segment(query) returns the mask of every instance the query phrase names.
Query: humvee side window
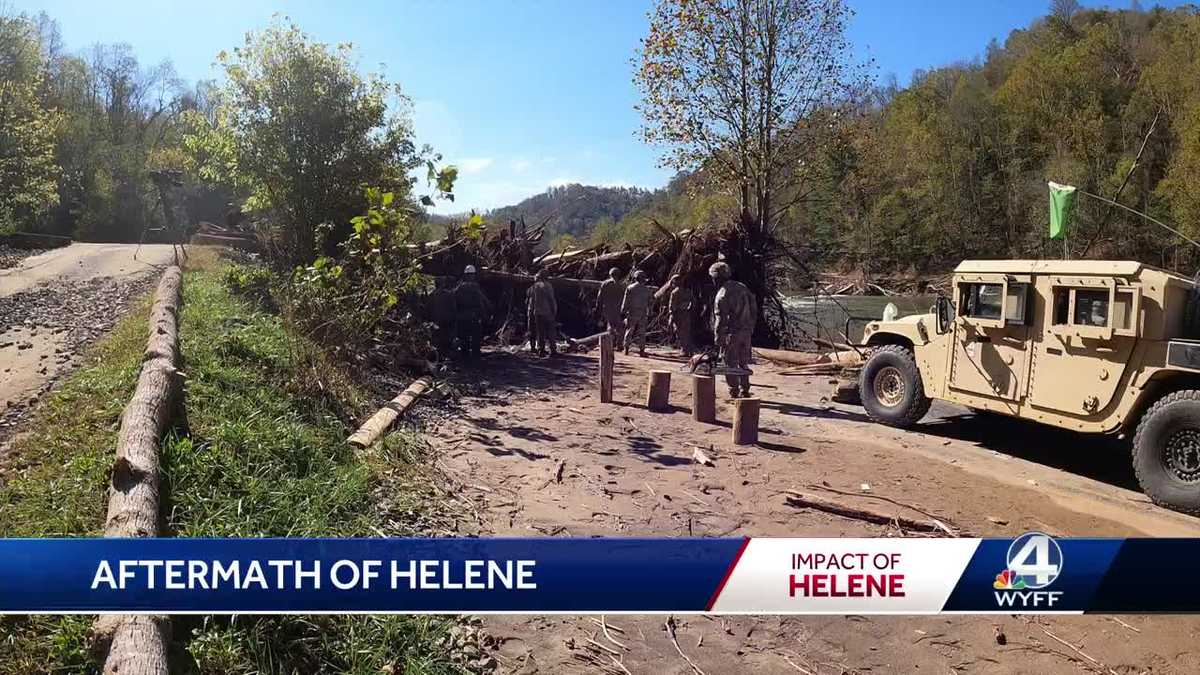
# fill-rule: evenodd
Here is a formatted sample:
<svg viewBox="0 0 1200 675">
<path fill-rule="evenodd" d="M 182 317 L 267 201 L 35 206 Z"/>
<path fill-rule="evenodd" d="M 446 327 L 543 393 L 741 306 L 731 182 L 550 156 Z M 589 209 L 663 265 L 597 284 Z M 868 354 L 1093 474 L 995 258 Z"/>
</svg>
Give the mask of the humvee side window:
<svg viewBox="0 0 1200 675">
<path fill-rule="evenodd" d="M 1053 325 L 1066 325 L 1069 323 L 1070 289 L 1057 287 L 1053 289 Z"/>
<path fill-rule="evenodd" d="M 1077 325 L 1085 326 L 1108 327 L 1109 303 L 1109 292 L 1105 290 L 1092 290 L 1076 289 L 1074 318 L 1073 323 Z"/>
<path fill-rule="evenodd" d="M 1002 313 L 1003 295 L 1003 288 L 1002 284 L 984 283 L 969 283 L 961 285 L 960 316 L 987 319 L 1000 319 Z"/>
<path fill-rule="evenodd" d="M 1112 310 L 1112 328 L 1120 330 L 1128 330 L 1133 328 L 1133 320 L 1134 296 L 1132 292 L 1124 291 L 1118 291 L 1115 295 L 1114 304 Z"/>
<path fill-rule="evenodd" d="M 1024 283 L 1010 283 L 1007 287 L 1007 301 L 1005 307 L 1005 320 L 1007 324 L 1025 325 L 1026 309 L 1026 300 L 1028 296 L 1028 284 Z"/>
</svg>

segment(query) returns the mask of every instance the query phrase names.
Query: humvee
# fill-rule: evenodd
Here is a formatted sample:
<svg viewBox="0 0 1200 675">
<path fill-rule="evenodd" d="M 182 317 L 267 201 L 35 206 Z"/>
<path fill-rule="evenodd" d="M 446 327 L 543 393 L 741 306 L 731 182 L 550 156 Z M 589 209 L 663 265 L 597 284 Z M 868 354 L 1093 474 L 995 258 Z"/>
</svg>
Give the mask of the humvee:
<svg viewBox="0 0 1200 675">
<path fill-rule="evenodd" d="M 932 399 L 942 399 L 975 409 L 1088 433 L 1132 435 L 1132 462 L 1140 486 L 1155 503 L 1200 515 L 1200 325 L 1200 294 L 1190 278 L 1132 261 L 979 260 L 962 262 L 954 271 L 952 297 L 940 296 L 929 313 L 867 323 L 863 340 L 870 350 L 859 377 L 860 397 L 869 416 L 877 422 L 898 427 L 912 426 L 927 413 Z"/>
</svg>

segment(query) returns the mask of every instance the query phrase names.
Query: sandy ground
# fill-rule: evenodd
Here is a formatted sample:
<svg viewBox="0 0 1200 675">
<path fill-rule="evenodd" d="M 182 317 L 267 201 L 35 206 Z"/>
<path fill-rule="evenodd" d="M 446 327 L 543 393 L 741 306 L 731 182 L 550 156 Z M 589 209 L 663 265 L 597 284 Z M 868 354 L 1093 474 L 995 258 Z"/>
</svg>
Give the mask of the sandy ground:
<svg viewBox="0 0 1200 675">
<path fill-rule="evenodd" d="M 21 259 L 15 266 L 0 270 L 0 457 L 4 451 L 3 443 L 21 423 L 25 413 L 52 384 L 55 380 L 73 368 L 83 347 L 108 329 L 128 305 L 173 259 L 172 247 L 168 245 L 144 245 L 134 258 L 136 245 L 76 243 Z"/>
<path fill-rule="evenodd" d="M 595 393 L 595 354 L 544 359 L 495 351 L 466 378 L 479 394 L 463 400 L 459 412 L 430 431 L 442 465 L 467 507 L 463 533 L 530 536 L 652 535 L 657 536 L 903 536 L 895 529 L 786 505 L 786 490 L 797 489 L 857 505 L 892 508 L 915 518 L 921 514 L 861 496 L 832 494 L 829 489 L 886 496 L 936 515 L 968 535 L 1001 536 L 1036 529 L 1063 535 L 1200 536 L 1200 521 L 1154 507 L 1136 489 L 1122 444 L 1005 419 L 979 418 L 962 409 L 939 404 L 915 431 L 899 431 L 872 424 L 859 407 L 827 403 L 828 377 L 787 377 L 765 364 L 756 364 L 755 393 L 763 402 L 760 445 L 741 448 L 730 443 L 728 401 L 718 401 L 718 425 L 697 424 L 690 417 L 690 382 L 681 373 L 672 378 L 672 412 L 654 414 L 643 407 L 646 370 L 680 365 L 664 352 L 645 359 L 618 355 L 614 404 L 601 406 Z M 1175 616 L 1033 618 L 1029 617 L 689 617 L 677 617 L 679 647 L 705 673 L 979 672 L 992 673 L 1200 673 L 1200 618 Z M 662 616 L 607 616 L 608 631 L 622 646 L 605 639 L 596 617 L 486 617 L 484 626 L 497 639 L 500 670 L 515 672 L 695 673 L 669 640 Z M 716 461 L 710 468 L 692 461 L 696 446 Z M 560 460 L 564 465 L 561 483 L 554 479 Z"/>
</svg>

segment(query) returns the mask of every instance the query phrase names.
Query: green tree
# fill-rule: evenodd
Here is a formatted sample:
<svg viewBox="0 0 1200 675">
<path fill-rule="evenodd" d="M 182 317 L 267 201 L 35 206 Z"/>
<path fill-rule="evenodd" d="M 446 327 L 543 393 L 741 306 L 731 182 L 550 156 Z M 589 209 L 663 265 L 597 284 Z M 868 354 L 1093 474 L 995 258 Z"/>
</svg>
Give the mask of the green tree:
<svg viewBox="0 0 1200 675">
<path fill-rule="evenodd" d="M 851 12 L 841 0 L 660 0 L 652 13 L 649 31 L 643 41 L 635 82 L 641 92 L 642 135 L 646 141 L 666 147 L 661 163 L 684 172 L 701 168 L 717 190 L 727 190 L 736 195 L 744 226 L 770 230 L 782 214 L 804 198 L 803 184 L 812 177 L 805 160 L 830 141 L 843 118 L 835 112 L 862 81 L 859 71 L 851 62 L 845 31 Z"/>
<path fill-rule="evenodd" d="M 198 163 L 196 168 L 205 179 L 224 181 L 246 196 L 246 209 L 261 214 L 290 262 L 305 265 L 318 255 L 318 228 L 328 227 L 327 253 L 351 233 L 350 219 L 365 209 L 363 196 L 368 186 L 378 187 L 404 201 L 410 200 L 413 183 L 410 172 L 431 157 L 414 146 L 410 122 L 403 110 L 389 107 L 389 99 L 403 107 L 407 102 L 398 89 L 378 76 L 364 77 L 357 72 L 349 45 L 331 46 L 314 41 L 295 26 L 276 23 L 262 31 L 248 34 L 244 45 L 219 55 L 228 82 L 216 93 L 218 105 L 211 117 L 192 114 L 193 130 L 186 141 Z M 447 193 L 454 177 L 430 166 L 430 175 L 439 193 Z"/>
<path fill-rule="evenodd" d="M 0 17 L 0 232 L 11 232 L 35 222 L 51 207 L 58 203 L 56 190 L 59 168 L 54 160 L 54 146 L 59 116 L 42 106 L 39 95 L 44 79 L 42 70 L 40 45 L 31 23 L 23 17 Z"/>
</svg>

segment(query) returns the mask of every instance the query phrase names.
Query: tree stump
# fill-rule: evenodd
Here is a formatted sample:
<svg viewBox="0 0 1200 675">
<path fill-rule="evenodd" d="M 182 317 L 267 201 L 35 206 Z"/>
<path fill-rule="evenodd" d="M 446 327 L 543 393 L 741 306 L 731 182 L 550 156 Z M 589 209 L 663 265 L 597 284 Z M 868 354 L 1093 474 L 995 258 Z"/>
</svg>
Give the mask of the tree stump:
<svg viewBox="0 0 1200 675">
<path fill-rule="evenodd" d="M 734 400 L 734 416 L 732 428 L 732 442 L 736 445 L 751 445 L 758 442 L 758 431 L 760 415 L 760 400 L 756 398 L 740 398 Z"/>
<path fill-rule="evenodd" d="M 647 409 L 654 411 L 664 411 L 669 408 L 670 386 L 671 374 L 669 370 L 651 370 L 648 375 L 646 402 Z"/>
<path fill-rule="evenodd" d="M 714 376 L 698 375 L 692 375 L 693 393 L 693 419 L 698 422 L 711 423 L 716 422 L 715 380 Z"/>
<path fill-rule="evenodd" d="M 614 352 L 614 339 L 611 333 L 606 332 L 601 335 L 599 340 L 600 348 L 600 403 L 612 403 L 613 373 L 615 359 Z"/>
</svg>

